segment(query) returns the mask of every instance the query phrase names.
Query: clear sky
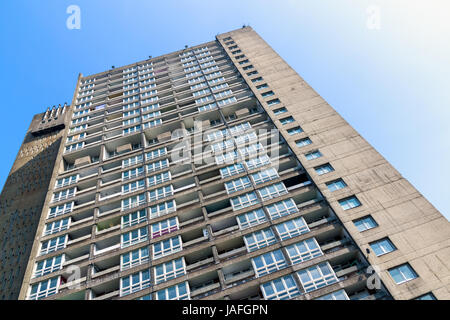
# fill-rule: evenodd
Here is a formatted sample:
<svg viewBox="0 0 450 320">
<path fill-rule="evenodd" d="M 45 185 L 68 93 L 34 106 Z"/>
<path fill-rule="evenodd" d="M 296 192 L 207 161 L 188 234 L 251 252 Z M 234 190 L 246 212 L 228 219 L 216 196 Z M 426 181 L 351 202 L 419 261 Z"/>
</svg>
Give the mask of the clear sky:
<svg viewBox="0 0 450 320">
<path fill-rule="evenodd" d="M 33 115 L 44 111 L 48 106 L 71 101 L 79 72 L 87 75 L 108 70 L 112 65 L 119 66 L 182 49 L 186 45 L 194 45 L 213 40 L 216 34 L 239 28 L 244 24 L 252 26 L 296 71 L 441 212 L 450 219 L 450 18 L 450 2 L 446 0 L 371 0 L 328 0 L 292 1 L 236 0 L 219 1 L 179 0 L 150 1 L 138 0 L 48 0 L 44 1 L 0 0 L 0 29 L 1 39 L 0 60 L 3 121 L 0 130 L 2 153 L 0 160 L 0 185 L 3 186 Z M 81 28 L 72 30 L 66 27 L 68 5 L 78 5 L 81 11 Z"/>
</svg>

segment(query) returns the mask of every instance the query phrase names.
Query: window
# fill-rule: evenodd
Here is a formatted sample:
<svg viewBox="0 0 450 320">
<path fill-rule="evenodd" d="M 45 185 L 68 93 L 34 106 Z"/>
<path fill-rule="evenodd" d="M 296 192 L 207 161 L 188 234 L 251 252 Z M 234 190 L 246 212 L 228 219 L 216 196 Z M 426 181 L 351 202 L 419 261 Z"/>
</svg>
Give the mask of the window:
<svg viewBox="0 0 450 320">
<path fill-rule="evenodd" d="M 205 76 L 207 80 L 210 80 L 214 78 L 222 75 L 221 71 L 215 71 L 217 72 L 213 72 L 209 74 L 208 74 Z M 205 72 L 206 72 L 206 70 L 202 70 Z"/>
<path fill-rule="evenodd" d="M 334 292 L 331 293 L 315 299 L 316 300 L 350 300 L 344 289 L 341 289 L 341 290 Z"/>
<path fill-rule="evenodd" d="M 145 114 L 142 116 L 142 120 L 145 121 L 145 120 L 155 118 L 161 115 L 161 111 L 156 111 L 152 112 Z"/>
<path fill-rule="evenodd" d="M 267 101 L 268 106 L 270 107 L 278 104 L 282 102 L 277 98 L 272 100 Z M 293 121 L 290 121 L 287 123 L 291 122 Z"/>
<path fill-rule="evenodd" d="M 147 215 L 145 209 L 140 210 L 121 217 L 121 227 L 122 229 L 136 225 L 145 221 L 147 221 Z"/>
<path fill-rule="evenodd" d="M 123 130 L 123 135 L 129 134 L 137 132 L 141 130 L 141 126 L 139 125 L 131 127 L 124 129 Z"/>
<path fill-rule="evenodd" d="M 143 126 L 144 129 L 151 128 L 156 126 L 162 124 L 162 119 L 157 119 L 155 120 L 154 120 L 144 123 Z"/>
<path fill-rule="evenodd" d="M 270 216 L 271 220 L 274 220 L 283 216 L 284 216 L 298 212 L 298 208 L 293 199 L 292 198 L 271 204 L 266 207 Z"/>
<path fill-rule="evenodd" d="M 182 241 L 181 236 L 176 236 L 166 240 L 154 243 L 153 246 L 153 259 L 157 259 L 180 251 L 182 250 Z"/>
<path fill-rule="evenodd" d="M 63 236 L 56 237 L 49 240 L 43 242 L 41 246 L 40 255 L 44 255 L 61 249 L 65 248 L 68 239 L 68 235 L 61 235 Z"/>
<path fill-rule="evenodd" d="M 265 92 L 261 94 L 263 98 L 264 96 L 264 98 L 266 97 L 273 96 L 274 94 L 274 92 L 272 91 L 267 91 L 269 92 Z"/>
<path fill-rule="evenodd" d="M 237 153 L 236 151 L 233 151 L 229 152 L 215 156 L 215 161 L 217 165 L 222 165 L 220 164 L 228 163 L 232 162 L 237 159 Z"/>
<path fill-rule="evenodd" d="M 173 195 L 173 188 L 172 184 L 167 186 L 156 189 L 151 190 L 149 193 L 149 200 L 150 202 L 165 198 Z"/>
<path fill-rule="evenodd" d="M 346 198 L 338 201 L 341 206 L 343 210 L 348 210 L 357 207 L 361 206 L 361 205 L 360 201 L 355 197 L 357 196 L 353 196 Z"/>
<path fill-rule="evenodd" d="M 323 165 L 315 167 L 314 169 L 318 175 L 321 175 L 334 171 L 334 168 L 328 163 Z"/>
<path fill-rule="evenodd" d="M 140 122 L 141 120 L 141 118 L 139 117 L 134 117 L 136 118 L 132 118 L 122 121 L 122 125 L 125 126 Z"/>
<path fill-rule="evenodd" d="M 70 152 L 81 149 L 83 148 L 85 143 L 83 142 L 78 142 L 80 143 L 73 144 L 66 147 L 65 152 Z"/>
<path fill-rule="evenodd" d="M 396 250 L 396 248 L 388 238 L 384 238 L 384 239 L 379 240 L 371 243 L 369 244 L 372 249 L 377 256 L 380 256 Z"/>
<path fill-rule="evenodd" d="M 418 277 L 416 273 L 408 263 L 389 269 L 389 273 L 393 279 L 396 283 L 396 284 L 400 284 L 407 281 L 412 280 Z"/>
<path fill-rule="evenodd" d="M 211 147 L 211 148 L 213 152 L 219 152 L 228 149 L 232 149 L 234 146 L 234 140 L 232 139 L 228 139 L 230 140 L 226 140 L 212 144 Z"/>
<path fill-rule="evenodd" d="M 221 77 L 208 81 L 209 85 L 212 86 L 217 83 L 224 81 L 225 81 L 225 78 L 224 77 Z M 213 90 L 215 89 L 213 88 L 212 88 Z M 227 85 L 228 87 L 228 84 Z"/>
<path fill-rule="evenodd" d="M 155 223 L 151 225 L 151 238 L 153 239 L 160 236 L 176 231 L 179 229 L 179 224 L 178 219 L 177 217 L 173 217 L 156 223 Z"/>
<path fill-rule="evenodd" d="M 70 129 L 70 131 L 71 133 L 83 130 L 87 128 L 89 126 L 86 124 L 78 126 L 77 126 Z"/>
<path fill-rule="evenodd" d="M 243 132 L 252 128 L 251 124 L 249 122 L 246 122 L 233 126 L 229 128 L 230 132 L 233 136 L 237 136 Z"/>
<path fill-rule="evenodd" d="M 219 106 L 223 106 L 229 104 L 230 104 L 237 101 L 236 97 L 233 96 L 233 97 L 228 98 L 223 100 L 217 101 L 217 103 Z"/>
<path fill-rule="evenodd" d="M 300 217 L 295 219 L 284 222 L 280 224 L 275 225 L 275 227 L 279 236 L 281 240 L 285 240 L 306 233 L 310 231 L 306 223 L 303 218 L 304 217 Z"/>
<path fill-rule="evenodd" d="M 192 93 L 194 97 L 195 97 L 211 93 L 211 90 L 207 88 L 205 89 L 203 89 Z"/>
<path fill-rule="evenodd" d="M 268 300 L 283 300 L 290 299 L 301 294 L 298 288 L 292 275 L 286 275 L 286 276 L 276 279 L 261 285 L 261 290 L 265 299 Z"/>
<path fill-rule="evenodd" d="M 226 178 L 231 176 L 239 174 L 245 171 L 244 167 L 242 164 L 238 163 L 220 169 L 221 176 L 222 178 Z"/>
<path fill-rule="evenodd" d="M 147 172 L 149 173 L 157 171 L 169 167 L 169 161 L 168 159 L 164 159 L 162 160 L 148 164 L 147 165 Z"/>
<path fill-rule="evenodd" d="M 347 187 L 346 183 L 340 178 L 341 179 L 339 179 L 326 183 L 326 185 L 331 192 Z"/>
<path fill-rule="evenodd" d="M 240 153 L 242 157 L 244 157 L 252 155 L 256 155 L 261 152 L 264 151 L 264 148 L 262 144 L 258 142 L 259 143 L 252 144 L 250 145 L 239 149 L 239 153 Z"/>
<path fill-rule="evenodd" d="M 251 80 L 254 84 L 255 83 L 263 81 L 263 78 L 262 77 L 258 77 Z"/>
<path fill-rule="evenodd" d="M 148 247 L 144 247 L 123 254 L 121 255 L 121 259 L 120 270 L 123 271 L 140 265 L 149 262 L 149 252 Z"/>
<path fill-rule="evenodd" d="M 126 159 L 122 160 L 122 166 L 123 168 L 135 165 L 143 162 L 143 155 L 139 155 Z"/>
<path fill-rule="evenodd" d="M 71 124 L 73 125 L 76 124 L 89 120 L 89 116 L 86 116 L 72 120 Z M 87 97 L 83 99 L 89 98 L 90 97 Z"/>
<path fill-rule="evenodd" d="M 240 215 L 236 217 L 239 227 L 242 230 L 262 223 L 266 221 L 267 221 L 267 219 L 262 209 L 258 209 Z"/>
<path fill-rule="evenodd" d="M 145 188 L 145 180 L 143 179 L 141 180 L 133 181 L 133 182 L 123 185 L 122 186 L 122 194 L 124 194 L 132 192 Z"/>
<path fill-rule="evenodd" d="M 163 148 L 156 149 L 146 153 L 146 158 L 147 160 L 151 160 L 162 156 L 167 154 L 167 148 L 163 147 Z"/>
<path fill-rule="evenodd" d="M 244 236 L 244 241 L 248 252 L 251 252 L 276 243 L 276 239 L 274 234 L 271 228 L 265 228 L 267 229 L 260 230 Z"/>
<path fill-rule="evenodd" d="M 164 172 L 151 176 L 147 179 L 149 187 L 162 184 L 163 183 L 171 180 L 171 176 L 170 171 L 165 171 L 167 172 Z"/>
<path fill-rule="evenodd" d="M 148 240 L 148 234 L 147 227 L 141 227 L 141 228 L 130 231 L 121 235 L 121 248 L 123 248 Z"/>
<path fill-rule="evenodd" d="M 155 103 L 155 104 L 148 105 L 144 107 L 141 109 L 143 113 L 149 111 L 158 109 L 160 107 L 159 103 Z M 149 100 L 148 98 L 146 101 Z"/>
<path fill-rule="evenodd" d="M 155 280 L 155 284 L 157 284 L 176 278 L 186 274 L 186 265 L 183 257 L 173 260 L 169 261 L 165 263 L 158 265 L 154 268 Z"/>
<path fill-rule="evenodd" d="M 225 137 L 229 135 L 229 133 L 227 129 L 224 129 L 220 130 L 216 130 L 212 132 L 207 133 L 206 140 L 210 142 L 216 140 L 220 140 Z"/>
<path fill-rule="evenodd" d="M 122 172 L 122 179 L 123 181 L 135 178 L 144 174 L 144 167 L 139 167 L 126 171 Z"/>
<path fill-rule="evenodd" d="M 265 84 L 263 84 L 256 86 L 256 89 L 260 90 L 266 88 L 268 88 L 268 86 L 265 82 Z"/>
<path fill-rule="evenodd" d="M 251 177 L 253 181 L 256 185 L 261 184 L 265 182 L 273 180 L 279 177 L 277 170 L 274 168 L 268 168 L 270 169 L 263 170 L 259 172 L 252 174 Z"/>
<path fill-rule="evenodd" d="M 155 296 L 157 301 L 158 300 L 190 300 L 190 294 L 188 282 L 184 282 L 167 288 L 156 292 Z"/>
<path fill-rule="evenodd" d="M 286 267 L 287 263 L 282 253 L 281 249 L 266 253 L 260 256 L 252 258 L 252 264 L 255 271 L 256 277 L 260 277 L 265 275 L 282 269 Z"/>
<path fill-rule="evenodd" d="M 287 109 L 284 107 L 277 109 L 273 111 L 274 113 L 274 115 L 279 115 L 284 113 L 287 112 Z"/>
<path fill-rule="evenodd" d="M 366 217 L 361 218 L 353 221 L 354 224 L 360 232 L 374 228 L 378 226 L 378 225 L 374 219 L 370 216 L 366 216 Z"/>
<path fill-rule="evenodd" d="M 418 297 L 413 300 L 437 300 L 435 296 L 431 292 L 426 294 L 425 294 Z"/>
<path fill-rule="evenodd" d="M 215 103 L 211 103 L 204 105 L 200 107 L 198 107 L 198 111 L 201 112 L 207 111 L 217 108 L 217 104 L 214 102 Z"/>
<path fill-rule="evenodd" d="M 151 219 L 165 215 L 176 211 L 176 204 L 175 200 L 170 200 L 172 201 L 168 201 L 149 207 L 150 215 L 150 219 Z"/>
<path fill-rule="evenodd" d="M 60 232 L 69 228 L 69 218 L 67 218 L 60 220 L 56 221 L 46 224 L 44 234 L 43 233 L 44 236 Z"/>
<path fill-rule="evenodd" d="M 58 255 L 60 256 L 56 256 L 43 260 L 40 261 L 35 264 L 35 270 L 33 276 L 34 278 L 46 275 L 59 270 L 62 268 L 62 264 L 64 263 L 64 256 L 62 255 Z"/>
<path fill-rule="evenodd" d="M 326 262 L 298 271 L 298 275 L 303 287 L 305 290 L 305 292 L 309 292 L 331 284 L 338 282 L 338 280 L 333 270 L 328 262 Z"/>
<path fill-rule="evenodd" d="M 291 116 L 284 118 L 280 119 L 281 124 L 284 125 L 294 122 L 294 120 L 292 116 Z"/>
<path fill-rule="evenodd" d="M 288 192 L 285 186 L 281 181 L 280 183 L 276 183 L 265 187 L 260 189 L 258 189 L 258 191 L 262 200 L 264 201 L 272 199 L 288 193 Z"/>
<path fill-rule="evenodd" d="M 297 140 L 296 143 L 297 147 L 302 147 L 312 144 L 312 140 L 311 142 L 310 138 L 302 138 L 304 139 Z"/>
<path fill-rule="evenodd" d="M 316 159 L 322 157 L 322 155 L 320 151 L 316 150 L 317 151 L 313 151 L 305 154 L 305 158 L 308 160 L 311 160 Z"/>
<path fill-rule="evenodd" d="M 249 133 L 245 133 L 247 134 L 237 136 L 235 139 L 236 144 L 239 145 L 244 144 L 242 143 L 247 143 L 251 141 L 257 140 L 258 137 L 255 132 L 251 132 Z"/>
<path fill-rule="evenodd" d="M 195 83 L 200 81 L 204 81 L 206 79 L 202 76 L 199 77 L 190 79 L 188 81 L 189 84 Z M 201 74 L 201 72 L 197 72 L 196 74 Z M 186 75 L 187 77 L 189 76 L 187 75 Z"/>
<path fill-rule="evenodd" d="M 201 64 L 200 67 L 202 68 L 206 68 L 216 64 L 217 63 L 213 60 L 206 62 Z M 207 56 L 206 58 L 208 58 Z"/>
<path fill-rule="evenodd" d="M 192 90 L 197 90 L 201 88 L 207 87 L 207 83 L 205 82 L 201 82 L 199 83 L 198 83 L 190 87 L 191 90 L 194 91 Z"/>
<path fill-rule="evenodd" d="M 323 254 L 315 238 L 311 238 L 288 246 L 286 248 L 289 258 L 293 264 L 298 264 L 308 260 L 310 260 L 316 257 L 323 255 Z"/>
<path fill-rule="evenodd" d="M 73 175 L 68 177 L 62 178 L 57 180 L 55 187 L 55 188 L 59 188 L 63 187 L 76 183 L 78 179 L 79 175 Z"/>
<path fill-rule="evenodd" d="M 271 163 L 270 158 L 266 155 L 261 155 L 261 156 L 254 158 L 250 159 L 247 161 L 245 161 L 246 167 L 247 165 L 248 170 L 252 170 L 257 168 L 262 167 Z"/>
<path fill-rule="evenodd" d="M 137 207 L 146 203 L 146 202 L 145 193 L 130 197 L 121 201 L 121 205 L 122 211 L 133 208 Z"/>
<path fill-rule="evenodd" d="M 120 296 L 124 296 L 144 289 L 150 287 L 150 272 L 149 270 L 145 270 L 134 274 L 121 278 L 120 289 Z"/>
<path fill-rule="evenodd" d="M 82 139 L 86 137 L 86 133 L 84 132 L 76 135 L 74 135 L 67 137 L 66 143 L 67 142 L 74 142 L 78 140 Z"/>
<path fill-rule="evenodd" d="M 225 183 L 225 187 L 228 194 L 229 194 L 242 190 L 246 188 L 251 187 L 251 183 L 249 178 L 246 176 L 244 177 L 243 177 L 226 182 Z"/>
<path fill-rule="evenodd" d="M 251 206 L 255 204 L 259 203 L 259 201 L 257 197 L 255 192 L 250 192 L 230 199 L 231 204 L 234 211 L 239 210 L 243 208 Z"/>
<path fill-rule="evenodd" d="M 38 300 L 55 294 L 58 292 L 59 282 L 60 282 L 59 277 L 55 278 L 54 278 L 43 281 L 32 285 L 28 296 L 28 300 Z"/>
</svg>

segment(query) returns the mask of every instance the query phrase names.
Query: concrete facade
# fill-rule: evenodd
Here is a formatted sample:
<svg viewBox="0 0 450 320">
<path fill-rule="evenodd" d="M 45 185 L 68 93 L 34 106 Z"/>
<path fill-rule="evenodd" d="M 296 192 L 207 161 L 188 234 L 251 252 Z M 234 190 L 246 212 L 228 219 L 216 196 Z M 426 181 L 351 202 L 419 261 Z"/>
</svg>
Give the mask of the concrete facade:
<svg viewBox="0 0 450 320">
<path fill-rule="evenodd" d="M 20 299 L 74 299 L 85 300 L 130 299 L 343 299 L 413 299 L 429 293 L 438 299 L 449 299 L 449 252 L 450 230 L 448 221 L 341 117 L 249 26 L 216 37 L 214 41 L 97 74 L 79 78 L 57 152 L 46 192 L 38 197 L 43 204 L 33 226 L 34 243 L 30 253 L 24 256 L 27 266 L 21 281 Z M 397 284 L 388 271 L 408 263 L 416 276 Z M 372 243 L 387 237 L 396 249 L 377 257 Z M 361 232 L 355 225 L 355 220 L 371 215 L 377 226 Z M 381 284 L 375 289 L 367 286 L 371 279 L 370 266 L 380 270 Z M 233 168 L 220 157 L 231 154 L 216 151 L 236 151 Z M 216 138 L 224 136 L 232 146 L 210 140 L 206 130 Z M 339 180 L 344 186 L 332 191 L 328 183 Z M 358 204 L 351 207 L 341 200 L 356 197 Z M 319 280 L 306 280 L 314 271 L 322 274 Z M 332 167 L 327 173 L 317 168 L 326 164 Z M 281 282 L 285 289 L 274 292 L 275 284 Z M 269 264 L 269 255 L 278 262 Z M 202 161 L 209 156 L 213 162 Z"/>
<path fill-rule="evenodd" d="M 12 300 L 18 298 L 39 221 L 53 171 L 64 131 L 64 126 L 67 106 L 60 106 L 34 116 L 7 179 L 0 197 L 0 232 L 1 236 L 0 243 L 0 300 Z"/>
<path fill-rule="evenodd" d="M 379 257 L 369 254 L 368 261 L 381 269 L 381 278 L 395 299 L 411 299 L 432 291 L 438 299 L 450 299 L 450 225 L 446 218 L 436 209 L 317 93 L 255 32 L 250 28 L 240 30 L 221 35 L 218 39 L 231 36 L 276 94 L 288 111 L 283 117 L 292 115 L 313 143 L 300 151 L 295 145 L 295 139 L 286 134 L 286 129 L 275 120 L 275 123 L 313 179 L 317 186 L 328 200 L 345 227 L 362 250 L 369 247 L 369 243 L 388 236 L 397 248 L 394 252 Z M 420 276 L 416 279 L 397 286 L 386 270 L 408 261 Z M 371 214 L 379 226 L 361 233 L 355 227 L 352 220 Z M 362 203 L 360 207 L 344 212 L 336 201 L 355 194 Z M 347 183 L 348 188 L 331 192 L 326 188 L 325 183 L 341 177 Z M 326 162 L 331 163 L 336 171 L 320 177 L 314 172 L 313 167 Z M 310 161 L 305 161 L 304 154 L 318 148 L 324 157 Z"/>
</svg>

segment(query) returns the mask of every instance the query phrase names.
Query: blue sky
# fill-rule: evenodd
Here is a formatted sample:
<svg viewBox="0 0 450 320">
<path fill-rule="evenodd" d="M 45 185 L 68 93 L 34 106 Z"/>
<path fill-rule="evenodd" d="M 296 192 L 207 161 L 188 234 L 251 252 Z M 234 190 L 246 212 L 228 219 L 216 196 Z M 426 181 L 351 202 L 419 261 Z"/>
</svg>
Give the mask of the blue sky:
<svg viewBox="0 0 450 320">
<path fill-rule="evenodd" d="M 2 41 L 0 59 L 3 123 L 0 127 L 3 155 L 0 159 L 0 186 L 4 183 L 33 115 L 44 111 L 48 106 L 71 101 L 79 72 L 87 75 L 103 71 L 114 65 L 120 66 L 181 49 L 186 45 L 194 45 L 213 40 L 216 34 L 239 28 L 248 23 L 332 106 L 440 211 L 449 219 L 450 143 L 450 21 L 448 17 L 450 6 L 448 1 L 389 0 L 355 1 L 346 0 L 296 1 L 233 0 L 223 1 L 174 0 L 158 1 L 131 0 L 123 1 L 49 0 L 45 1 L 3 0 L 0 4 L 0 32 Z M 73 4 L 81 8 L 81 30 L 69 30 L 66 26 L 66 8 Z M 368 28 L 367 23 L 372 14 L 366 10 L 374 5 L 379 13 L 379 29 Z"/>
</svg>

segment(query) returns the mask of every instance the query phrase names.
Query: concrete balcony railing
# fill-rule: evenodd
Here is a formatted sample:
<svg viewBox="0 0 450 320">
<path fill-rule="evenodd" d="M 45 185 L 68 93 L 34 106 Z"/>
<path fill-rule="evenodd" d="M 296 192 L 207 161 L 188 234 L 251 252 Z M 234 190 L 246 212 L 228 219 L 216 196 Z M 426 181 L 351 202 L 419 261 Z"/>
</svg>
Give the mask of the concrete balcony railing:
<svg viewBox="0 0 450 320">
<path fill-rule="evenodd" d="M 196 299 L 200 299 L 207 296 L 215 293 L 221 290 L 221 286 L 219 282 L 217 282 L 198 289 L 196 289 L 190 292 L 190 294 L 191 298 L 196 297 Z"/>
<path fill-rule="evenodd" d="M 229 227 L 228 227 L 224 229 L 218 230 L 213 232 L 213 235 L 217 237 L 222 235 L 227 234 L 234 231 L 239 230 L 239 226 L 238 225 L 234 225 Z"/>
<path fill-rule="evenodd" d="M 111 251 L 115 249 L 117 249 L 121 247 L 121 244 L 119 243 L 117 244 L 116 244 L 112 246 L 107 247 L 103 249 L 97 250 L 95 247 L 94 251 L 94 255 L 98 255 L 103 254 L 107 252 Z"/>
<path fill-rule="evenodd" d="M 208 216 L 209 218 L 222 214 L 227 213 L 233 211 L 231 206 L 225 208 L 209 213 Z"/>
<path fill-rule="evenodd" d="M 73 264 L 78 264 L 85 260 L 88 260 L 89 258 L 89 254 L 86 254 L 81 256 L 65 261 L 63 266 L 66 267 Z"/>
<path fill-rule="evenodd" d="M 218 255 L 221 260 L 227 260 L 244 254 L 248 251 L 247 250 L 246 246 L 241 246 L 243 247 L 236 248 L 226 252 L 222 253 Z"/>
<path fill-rule="evenodd" d="M 186 266 L 186 270 L 187 272 L 191 272 L 199 270 L 205 268 L 210 265 L 214 263 L 214 257 L 210 257 L 200 261 L 190 264 Z"/>
<path fill-rule="evenodd" d="M 93 300 L 109 300 L 113 298 L 118 297 L 120 294 L 120 290 L 116 290 L 111 292 L 103 294 L 92 299 Z"/>
<path fill-rule="evenodd" d="M 209 238 L 207 236 L 203 236 L 198 238 L 197 238 L 184 243 L 183 244 L 183 248 L 185 248 L 194 244 L 197 244 L 208 240 Z"/>
<path fill-rule="evenodd" d="M 236 274 L 236 273 L 230 276 L 225 275 L 225 283 L 227 287 L 228 288 L 242 284 L 246 282 L 255 278 L 255 273 L 253 269 L 247 269 L 249 270 L 244 270 Z"/>
</svg>

